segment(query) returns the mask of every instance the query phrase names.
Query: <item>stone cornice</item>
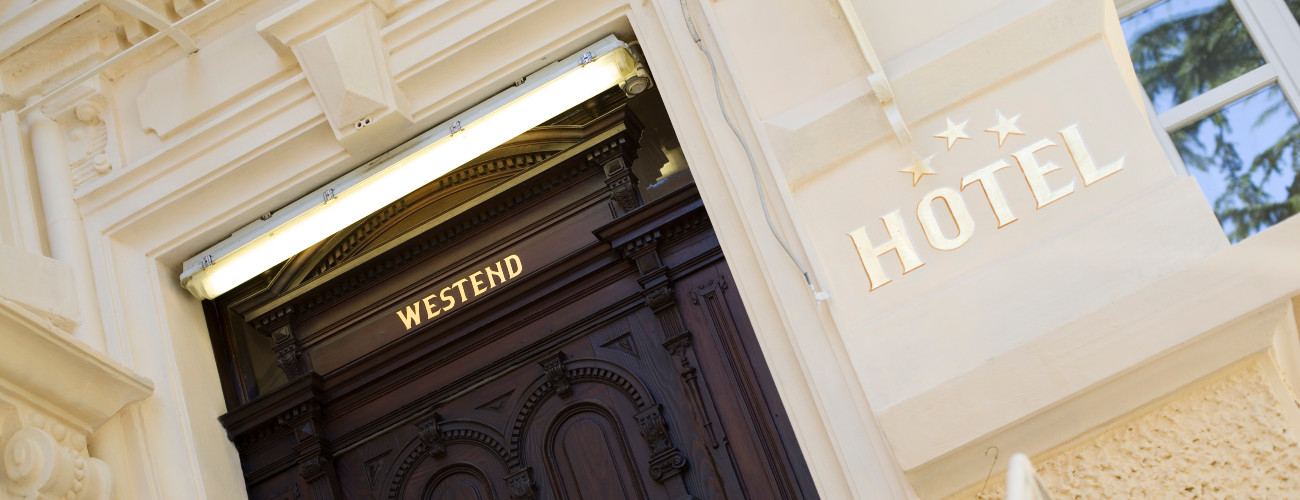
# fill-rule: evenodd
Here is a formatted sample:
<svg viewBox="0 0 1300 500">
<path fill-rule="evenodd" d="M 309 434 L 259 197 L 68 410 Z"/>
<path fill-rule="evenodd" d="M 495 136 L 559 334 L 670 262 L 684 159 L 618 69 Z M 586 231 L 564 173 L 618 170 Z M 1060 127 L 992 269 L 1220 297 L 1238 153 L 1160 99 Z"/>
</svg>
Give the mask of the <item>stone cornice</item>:
<svg viewBox="0 0 1300 500">
<path fill-rule="evenodd" d="M 55 327 L 37 313 L 12 301 L 0 297 L 0 334 L 4 339 L 3 356 L 0 360 L 0 400 L 13 402 L 53 417 L 79 432 L 87 435 L 128 404 L 148 397 L 154 391 L 152 382 L 102 354 L 91 350 L 87 345 Z"/>
<path fill-rule="evenodd" d="M 61 25 L 82 12 L 93 3 L 87 0 L 56 0 L 50 1 L 34 2 L 30 5 L 0 20 L 0 58 L 6 57 Z"/>
</svg>

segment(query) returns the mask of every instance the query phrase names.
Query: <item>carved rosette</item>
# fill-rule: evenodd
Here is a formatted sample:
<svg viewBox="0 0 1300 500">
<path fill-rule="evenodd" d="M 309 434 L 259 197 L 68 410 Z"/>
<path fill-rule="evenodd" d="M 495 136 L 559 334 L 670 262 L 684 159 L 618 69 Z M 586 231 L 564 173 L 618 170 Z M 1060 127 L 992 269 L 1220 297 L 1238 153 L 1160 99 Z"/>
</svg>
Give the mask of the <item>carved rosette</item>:
<svg viewBox="0 0 1300 500">
<path fill-rule="evenodd" d="M 671 477 L 681 474 L 687 470 L 688 463 L 685 457 L 670 441 L 665 423 L 662 418 L 661 407 L 656 406 L 637 415 L 636 418 L 642 435 L 651 450 L 650 471 L 653 478 L 658 482 L 662 482 Z"/>
</svg>

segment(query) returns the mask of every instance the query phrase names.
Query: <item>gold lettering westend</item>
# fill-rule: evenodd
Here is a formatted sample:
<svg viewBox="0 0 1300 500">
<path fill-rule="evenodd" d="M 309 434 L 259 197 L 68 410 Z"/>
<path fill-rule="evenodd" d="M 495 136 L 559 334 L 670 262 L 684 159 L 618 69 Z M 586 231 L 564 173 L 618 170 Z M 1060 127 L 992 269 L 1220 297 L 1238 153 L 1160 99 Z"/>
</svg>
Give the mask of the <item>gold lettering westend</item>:
<svg viewBox="0 0 1300 500">
<path fill-rule="evenodd" d="M 511 255 L 504 258 L 453 282 L 449 286 L 445 286 L 436 293 L 432 293 L 411 304 L 395 311 L 407 331 L 426 320 L 432 320 L 441 314 L 467 302 L 520 275 L 523 270 L 522 261 L 518 255 Z"/>
<path fill-rule="evenodd" d="M 975 223 L 963 194 L 965 188 L 978 183 L 989 208 L 996 219 L 999 229 L 1017 221 L 1002 185 L 994 174 L 1005 169 L 1014 171 L 1011 163 L 1003 158 L 962 176 L 959 189 L 943 186 L 931 190 L 920 199 L 916 209 L 916 219 L 929 246 L 935 250 L 953 251 L 967 243 L 974 233 Z M 901 210 L 895 209 L 879 218 L 888 239 L 873 243 L 867 231 L 878 232 L 880 225 L 871 222 L 848 233 L 867 277 L 870 292 L 892 281 L 885 269 L 886 253 L 895 253 L 905 275 L 925 264 L 906 227 Z M 1047 174 L 1059 171 L 1061 167 L 1050 161 L 1040 160 L 1037 155 L 1043 150 L 1058 145 L 1051 140 L 1043 138 L 1009 154 L 1016 163 L 1038 210 L 1075 192 L 1074 179 L 1056 186 L 1049 185 Z M 1121 171 L 1124 163 L 1124 156 L 1099 167 L 1081 136 L 1078 125 L 1073 124 L 1058 131 L 1064 146 L 1086 188 Z M 1008 134 L 1024 135 L 1017 132 L 1005 132 L 1016 127 L 1003 124 L 987 131 L 998 133 L 999 148 Z M 956 229 L 955 235 L 945 234 L 939 220 L 947 218 L 951 220 Z M 949 148 L 955 141 L 948 132 L 961 125 L 949 120 L 949 130 L 936 137 L 947 138 Z M 920 179 L 918 173 L 904 168 L 903 173 L 912 173 L 914 186 Z M 1005 119 L 999 111 L 999 122 L 1015 121 Z M 1059 184 L 1063 178 L 1053 181 Z"/>
</svg>

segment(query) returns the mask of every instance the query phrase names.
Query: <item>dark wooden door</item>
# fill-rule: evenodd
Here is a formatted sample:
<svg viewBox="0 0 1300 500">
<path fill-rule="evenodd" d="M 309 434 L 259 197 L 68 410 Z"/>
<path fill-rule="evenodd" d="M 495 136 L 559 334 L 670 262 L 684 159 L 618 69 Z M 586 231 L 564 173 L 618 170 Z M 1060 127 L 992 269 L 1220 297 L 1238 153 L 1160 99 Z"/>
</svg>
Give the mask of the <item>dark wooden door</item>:
<svg viewBox="0 0 1300 500">
<path fill-rule="evenodd" d="M 698 193 L 690 184 L 643 206 L 628 167 L 635 155 L 639 126 L 631 115 L 604 114 L 581 134 L 561 130 L 582 154 L 547 153 L 537 173 L 418 236 L 396 243 L 347 272 L 311 284 L 367 244 L 380 245 L 385 227 L 419 227 L 400 218 L 412 209 L 398 207 L 338 244 L 347 250 L 324 248 L 285 266 L 284 277 L 298 271 L 303 285 L 260 284 L 245 297 L 216 307 L 217 315 L 248 310 L 249 322 L 268 335 L 287 383 L 237 405 L 223 420 L 240 450 L 251 498 L 286 499 L 758 499 L 815 498 L 816 493 Z M 518 269 L 499 282 L 477 271 L 508 261 Z M 439 289 L 462 298 L 435 315 Z"/>
<path fill-rule="evenodd" d="M 679 315 L 685 328 L 669 339 L 653 311 L 646 306 L 606 321 L 536 363 L 522 365 L 456 397 L 421 422 L 437 440 L 416 441 L 403 453 L 415 460 L 409 469 L 398 469 L 387 482 L 395 487 L 390 498 L 523 498 L 556 499 L 801 498 L 812 496 L 812 489 L 780 409 L 766 375 L 749 326 L 732 288 L 726 263 L 719 260 L 673 282 L 674 296 L 686 298 L 666 306 L 661 315 Z"/>
</svg>

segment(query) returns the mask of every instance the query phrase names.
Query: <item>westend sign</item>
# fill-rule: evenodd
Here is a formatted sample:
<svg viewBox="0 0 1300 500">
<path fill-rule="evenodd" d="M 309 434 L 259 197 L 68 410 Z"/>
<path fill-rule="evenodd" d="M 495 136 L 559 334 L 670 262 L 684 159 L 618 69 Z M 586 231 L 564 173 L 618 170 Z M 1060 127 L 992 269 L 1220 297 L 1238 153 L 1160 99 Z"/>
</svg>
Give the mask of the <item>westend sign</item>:
<svg viewBox="0 0 1300 500">
<path fill-rule="evenodd" d="M 437 293 L 431 293 L 419 300 L 396 311 L 406 330 L 410 330 L 425 320 L 431 321 L 445 311 L 449 311 L 520 275 L 523 270 L 522 261 L 518 255 L 511 255 L 502 259 L 453 282 L 442 288 Z"/>
<path fill-rule="evenodd" d="M 1007 158 L 1003 158 L 976 169 L 961 178 L 960 186 L 945 186 L 934 189 L 922 196 L 916 207 L 916 219 L 929 246 L 940 251 L 956 250 L 969 241 L 975 229 L 975 223 L 963 194 L 968 187 L 978 184 L 984 200 L 1001 228 L 1018 220 L 996 175 L 1000 171 L 1013 167 Z M 1124 156 L 1099 167 L 1091 154 L 1076 124 L 1058 130 L 1060 144 L 1051 138 L 1043 138 L 1010 154 L 1039 210 L 1075 192 L 1075 179 L 1054 186 L 1046 175 L 1061 169 L 1056 163 L 1039 159 L 1040 152 L 1049 148 L 1064 147 L 1083 181 L 1083 186 L 1087 187 L 1120 171 L 1123 167 Z M 880 260 L 885 254 L 893 252 L 899 260 L 904 274 L 921 267 L 924 263 L 906 226 L 900 209 L 896 209 L 879 218 L 889 238 L 873 242 L 868 236 L 866 225 L 847 233 L 856 249 L 873 291 L 891 281 Z M 912 174 L 914 187 L 925 175 L 935 175 L 930 163 L 934 155 L 924 158 L 914 152 L 913 163 L 899 171 Z M 1014 123 L 1020 116 L 1008 119 L 998 112 L 996 125 L 984 131 L 997 133 L 1000 148 L 1008 135 L 1024 135 Z M 967 121 L 955 123 L 949 118 L 947 129 L 934 136 L 946 140 L 949 151 L 960 139 L 971 139 L 963 132 Z M 940 224 L 940 217 L 951 220 L 956 229 L 955 234 L 945 234 Z M 935 209 L 941 201 L 943 209 Z"/>
</svg>

